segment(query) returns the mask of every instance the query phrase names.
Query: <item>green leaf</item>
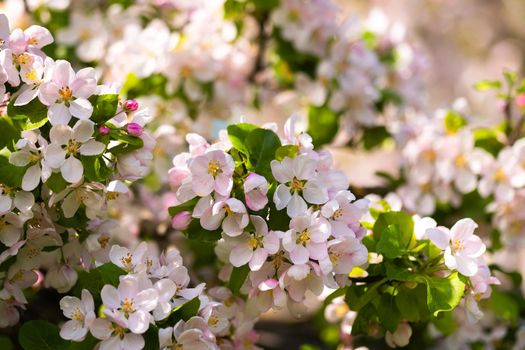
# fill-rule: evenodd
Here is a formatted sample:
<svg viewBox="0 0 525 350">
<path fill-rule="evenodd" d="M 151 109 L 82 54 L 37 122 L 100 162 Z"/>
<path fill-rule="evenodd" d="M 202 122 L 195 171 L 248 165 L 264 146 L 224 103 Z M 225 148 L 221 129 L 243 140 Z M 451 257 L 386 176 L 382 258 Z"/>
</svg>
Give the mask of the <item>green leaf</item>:
<svg viewBox="0 0 525 350">
<path fill-rule="evenodd" d="M 383 232 L 391 225 L 396 225 L 401 235 L 402 239 L 402 247 L 408 247 L 414 243 L 415 243 L 414 228 L 414 223 L 412 218 L 410 214 L 401 211 L 397 212 L 392 211 L 388 212 L 380 213 L 374 225 L 373 231 L 374 239 L 379 242 L 381 238 Z"/>
<path fill-rule="evenodd" d="M 457 326 L 456 321 L 454 317 L 452 312 L 442 312 L 436 317 L 432 317 L 432 322 L 441 333 L 446 336 L 450 335 L 456 330 Z"/>
<path fill-rule="evenodd" d="M 157 95 L 165 98 L 168 97 L 166 93 L 166 88 L 167 78 L 160 74 L 154 74 L 148 77 L 142 79 L 138 77 L 131 72 L 127 77 L 125 82 L 121 90 L 121 94 L 125 95 L 129 98 L 135 98 L 142 95 Z"/>
<path fill-rule="evenodd" d="M 21 132 L 16 126 L 10 118 L 6 116 L 0 116 L 0 128 L 2 135 L 0 138 L 0 150 L 7 146 L 11 150 L 15 150 L 15 143 L 19 140 L 21 136 Z"/>
<path fill-rule="evenodd" d="M 258 128 L 257 126 L 252 124 L 246 123 L 239 123 L 235 124 L 232 124 L 227 127 L 228 136 L 234 148 L 235 148 L 248 157 L 249 152 L 245 144 L 246 140 L 248 139 L 248 135 L 254 130 Z"/>
<path fill-rule="evenodd" d="M 114 117 L 117 109 L 118 103 L 118 94 L 105 94 L 103 95 L 92 95 L 89 99 L 93 106 L 93 112 L 90 118 L 94 123 L 100 124 L 105 122 Z"/>
<path fill-rule="evenodd" d="M 351 334 L 354 335 L 368 335 L 369 331 L 369 326 L 374 323 L 378 322 L 378 313 L 376 309 L 372 303 L 369 303 L 360 310 L 358 312 L 353 324 Z"/>
<path fill-rule="evenodd" d="M 91 292 L 92 295 L 96 296 L 100 294 L 100 291 L 104 285 L 109 284 L 114 286 L 118 286 L 120 276 L 126 274 L 124 270 L 117 266 L 111 263 L 107 263 L 89 271 L 79 271 L 77 283 L 73 290 L 73 295 L 80 296 L 82 289 L 86 289 Z"/>
<path fill-rule="evenodd" d="M 478 128 L 473 130 L 473 134 L 475 141 L 475 147 L 481 148 L 490 153 L 494 156 L 497 156 L 502 148 L 505 147 L 503 143 L 499 141 L 498 134 L 496 130 L 488 128 Z"/>
<path fill-rule="evenodd" d="M 310 105 L 308 113 L 308 134 L 312 137 L 313 143 L 316 148 L 332 142 L 338 132 L 339 126 L 339 115 L 326 106 L 321 107 L 311 106 Z"/>
<path fill-rule="evenodd" d="M 193 219 L 190 223 L 188 227 L 184 231 L 188 239 L 192 240 L 208 242 L 213 242 L 217 241 L 221 238 L 222 228 L 213 231 L 209 231 L 203 228 L 200 224 L 199 219 Z"/>
<path fill-rule="evenodd" d="M 278 148 L 275 153 L 275 159 L 279 161 L 280 161 L 286 157 L 293 158 L 298 154 L 299 154 L 299 150 L 298 146 L 294 145 L 286 145 Z"/>
<path fill-rule="evenodd" d="M 378 307 L 378 312 L 379 318 L 381 322 L 386 329 L 391 332 L 395 332 L 401 319 L 401 314 L 396 304 L 395 300 L 393 296 L 389 294 L 382 294 Z"/>
<path fill-rule="evenodd" d="M 397 225 L 391 224 L 382 232 L 381 237 L 378 242 L 376 248 L 378 253 L 380 253 L 387 258 L 393 259 L 404 254 L 406 251 L 407 242 L 404 242 L 403 234 Z"/>
<path fill-rule="evenodd" d="M 9 163 L 8 157 L 4 156 L 4 154 L 0 154 L 0 183 L 4 184 L 10 187 L 17 188 L 21 186 L 22 179 L 26 171 L 27 167 L 19 167 Z"/>
<path fill-rule="evenodd" d="M 520 307 L 516 297 L 510 293 L 502 292 L 494 289 L 489 300 L 487 303 L 491 310 L 497 315 L 504 320 L 510 322 L 514 325 L 516 325 L 520 318 Z"/>
<path fill-rule="evenodd" d="M 383 144 L 383 142 L 391 136 L 384 126 L 378 126 L 376 127 L 364 128 L 362 137 L 363 145 L 366 150 L 370 150 Z"/>
<path fill-rule="evenodd" d="M 201 198 L 197 197 L 196 197 L 184 203 L 175 206 L 169 207 L 168 211 L 169 211 L 170 216 L 174 216 L 179 213 L 185 211 L 192 211 L 199 200 Z"/>
<path fill-rule="evenodd" d="M 479 91 L 487 91 L 493 89 L 500 89 L 501 87 L 501 82 L 497 80 L 484 80 L 474 84 L 474 88 Z"/>
<path fill-rule="evenodd" d="M 95 338 L 89 333 L 88 334 L 85 339 L 81 342 L 77 342 L 71 341 L 69 343 L 68 350 L 90 350 L 94 349 L 96 344 L 100 342 L 101 341 Z"/>
<path fill-rule="evenodd" d="M 461 129 L 461 128 L 467 124 L 467 122 L 465 118 L 457 112 L 451 110 L 447 112 L 444 120 L 446 131 L 450 133 L 455 133 Z"/>
<path fill-rule="evenodd" d="M 145 343 L 144 350 L 157 350 L 160 348 L 159 339 L 159 335 L 158 328 L 154 325 L 150 325 L 148 329 L 144 334 L 144 339 Z"/>
<path fill-rule="evenodd" d="M 48 107 L 42 104 L 39 100 L 35 98 L 27 104 L 22 106 L 14 106 L 14 99 L 10 102 L 7 108 L 7 113 L 10 118 L 14 121 L 20 130 L 31 130 L 39 128 L 46 124 L 47 120 L 47 115 Z"/>
<path fill-rule="evenodd" d="M 429 310 L 435 317 L 442 311 L 451 311 L 457 306 L 464 293 L 465 285 L 459 277 L 457 271 L 445 278 L 433 277 L 426 277 L 425 281 L 427 285 L 427 302 Z"/>
<path fill-rule="evenodd" d="M 102 182 L 103 183 L 107 181 L 112 174 L 111 168 L 110 170 L 101 156 L 81 156 L 81 161 L 83 165 L 84 169 L 84 175 L 88 181 Z"/>
<path fill-rule="evenodd" d="M 23 324 L 18 335 L 19 342 L 24 350 L 56 350 L 67 349 L 69 345 L 67 341 L 61 338 L 59 334 L 59 327 L 44 320 L 32 320 Z"/>
<path fill-rule="evenodd" d="M 63 190 L 69 185 L 67 181 L 63 179 L 62 174 L 58 172 L 56 173 L 52 173 L 52 174 L 48 179 L 45 184 L 50 189 L 55 193 L 59 193 Z"/>
<path fill-rule="evenodd" d="M 270 163 L 275 159 L 275 155 L 278 148 L 281 147 L 281 143 L 277 134 L 270 130 L 261 128 L 250 131 L 248 138 L 244 141 L 249 154 L 249 158 L 255 172 L 265 177 L 269 180 L 273 179 Z"/>
<path fill-rule="evenodd" d="M 14 346 L 11 340 L 8 336 L 2 335 L 0 337 L 0 349 L 5 350 L 14 350 Z"/>
<path fill-rule="evenodd" d="M 365 284 L 361 285 L 354 284 L 348 287 L 346 291 L 345 297 L 345 301 L 352 311 L 358 311 L 362 308 L 368 304 L 375 298 L 379 296 L 377 289 L 386 282 L 386 279 L 381 279 L 383 280 L 376 281 L 366 285 Z"/>
<path fill-rule="evenodd" d="M 121 130 L 113 130 L 110 135 L 122 143 L 109 149 L 112 154 L 117 155 L 131 152 L 141 148 L 144 146 L 143 140 L 139 137 L 132 136 L 127 134 Z"/>
<path fill-rule="evenodd" d="M 250 270 L 248 265 L 247 264 L 240 267 L 234 267 L 232 272 L 228 283 L 229 287 L 233 294 L 238 294 L 247 277 Z"/>
<path fill-rule="evenodd" d="M 398 293 L 395 297 L 395 301 L 399 311 L 400 311 L 402 317 L 410 322 L 417 322 L 426 319 L 429 313 L 426 300 L 427 298 L 427 294 L 425 285 L 421 284 L 416 286 L 416 288 L 409 288 L 403 285 L 399 286 Z"/>
<path fill-rule="evenodd" d="M 174 308 L 166 320 L 161 322 L 170 325 L 175 325 L 178 321 L 182 320 L 186 321 L 197 314 L 199 310 L 200 305 L 200 301 L 198 297 L 196 297 L 179 306 Z"/>
</svg>

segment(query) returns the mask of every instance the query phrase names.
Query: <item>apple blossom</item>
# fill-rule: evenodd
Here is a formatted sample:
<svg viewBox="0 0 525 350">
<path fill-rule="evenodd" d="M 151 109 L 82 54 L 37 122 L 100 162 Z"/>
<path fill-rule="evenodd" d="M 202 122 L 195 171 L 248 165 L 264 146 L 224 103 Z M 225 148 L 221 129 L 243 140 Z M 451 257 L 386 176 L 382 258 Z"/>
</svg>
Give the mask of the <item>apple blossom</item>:
<svg viewBox="0 0 525 350">
<path fill-rule="evenodd" d="M 478 225 L 471 219 L 461 219 L 449 230 L 444 227 L 431 228 L 427 229 L 426 234 L 433 243 L 439 248 L 445 251 L 445 264 L 451 269 L 456 269 L 462 274 L 466 276 L 474 276 L 478 270 L 478 265 L 477 260 L 485 251 L 485 246 L 479 237 L 473 234 L 474 231 Z"/>
<path fill-rule="evenodd" d="M 282 244 L 285 250 L 289 252 L 291 261 L 295 264 L 305 264 L 311 259 L 319 260 L 327 257 L 327 247 L 326 242 L 331 233 L 330 224 L 323 218 L 316 214 L 305 216 L 298 216 L 291 219 L 290 224 L 290 230 L 285 233 L 282 240 Z"/>
<path fill-rule="evenodd" d="M 58 60 L 50 67 L 46 71 L 44 75 L 44 82 L 40 85 L 39 98 L 42 103 L 49 107 L 48 114 L 49 122 L 54 125 L 68 124 L 72 116 L 82 120 L 86 120 L 92 115 L 93 107 L 87 99 L 95 93 L 96 85 L 95 70 L 92 68 L 86 68 L 75 73 L 72 68 L 69 62 L 62 60 Z"/>
<path fill-rule="evenodd" d="M 61 337 L 68 340 L 78 341 L 82 341 L 85 337 L 91 324 L 95 318 L 93 298 L 88 290 L 83 289 L 81 293 L 81 300 L 75 297 L 67 296 L 63 297 L 60 302 L 60 307 L 66 317 L 70 319 L 61 327 L 60 334 Z"/>
<path fill-rule="evenodd" d="M 246 206 L 250 209 L 256 211 L 260 210 L 264 208 L 268 202 L 267 191 L 268 193 L 268 182 L 265 177 L 262 176 L 255 173 L 251 173 L 246 177 L 243 188 L 244 189 Z"/>
<path fill-rule="evenodd" d="M 316 168 L 316 162 L 306 154 L 301 154 L 292 159 L 286 156 L 281 162 L 274 160 L 271 163 L 272 172 L 277 181 L 280 183 L 275 192 L 273 199 L 278 211 L 286 207 L 289 216 L 294 217 L 305 214 L 307 207 L 306 201 L 313 204 L 324 204 L 328 199 L 327 190 L 315 176 Z"/>
<path fill-rule="evenodd" d="M 50 176 L 52 172 L 50 168 L 44 160 L 44 155 L 47 145 L 47 141 L 42 137 L 40 135 L 28 134 L 27 138 L 23 138 L 18 141 L 16 145 L 18 151 L 12 152 L 9 157 L 10 163 L 19 166 L 24 166 L 31 165 L 26 171 L 22 179 L 21 188 L 25 191 L 32 191 L 37 187 L 41 180 L 45 183 Z M 38 141 L 39 147 L 35 146 Z"/>
<path fill-rule="evenodd" d="M 240 201 L 234 198 L 227 198 L 229 199 L 216 201 L 213 205 L 207 208 L 200 217 L 200 222 L 203 228 L 210 230 L 214 230 L 222 226 L 223 231 L 228 235 L 234 237 L 240 235 L 249 222 L 249 218 L 244 204 Z"/>
<path fill-rule="evenodd" d="M 215 191 L 220 195 L 225 196 L 229 195 L 233 185 L 232 176 L 235 166 L 232 157 L 220 150 L 211 150 L 190 160 L 189 167 L 192 177 L 192 190 L 199 196 L 203 197 L 208 195 Z"/>
<path fill-rule="evenodd" d="M 64 179 L 70 183 L 78 183 L 82 178 L 84 169 L 81 161 L 77 158 L 81 155 L 90 156 L 101 154 L 105 149 L 105 145 L 93 139 L 94 125 L 91 121 L 79 120 L 73 128 L 63 124 L 55 125 L 51 128 L 50 135 L 51 142 L 45 150 L 45 161 L 52 169 L 59 169 Z"/>
<path fill-rule="evenodd" d="M 100 350 L 110 350 L 114 349 L 123 350 L 142 350 L 145 344 L 144 339 L 141 335 L 128 332 L 126 328 L 119 323 L 111 321 L 107 318 L 97 318 L 91 323 L 90 330 L 94 337 L 101 340 L 99 347 Z"/>
</svg>

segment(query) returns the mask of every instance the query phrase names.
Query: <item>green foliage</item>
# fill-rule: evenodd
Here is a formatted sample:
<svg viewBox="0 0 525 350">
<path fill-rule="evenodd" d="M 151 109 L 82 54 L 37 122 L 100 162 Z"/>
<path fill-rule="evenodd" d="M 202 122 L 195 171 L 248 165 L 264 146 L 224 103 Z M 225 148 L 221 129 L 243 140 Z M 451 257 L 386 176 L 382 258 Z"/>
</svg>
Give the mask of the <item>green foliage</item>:
<svg viewBox="0 0 525 350">
<path fill-rule="evenodd" d="M 249 152 L 245 144 L 245 142 L 249 135 L 252 131 L 258 128 L 257 126 L 252 124 L 246 123 L 237 123 L 235 124 L 228 125 L 227 130 L 229 138 L 233 146 L 242 153 L 247 156 L 249 156 Z"/>
<path fill-rule="evenodd" d="M 377 126 L 375 127 L 363 128 L 363 134 L 362 139 L 363 145 L 366 150 L 370 150 L 382 145 L 384 141 L 390 138 L 391 136 L 384 126 Z"/>
<path fill-rule="evenodd" d="M 13 151 L 15 148 L 15 144 L 19 139 L 21 134 L 21 130 L 17 128 L 13 122 L 9 117 L 5 116 L 0 116 L 0 128 L 2 135 L 0 138 L 0 150 L 6 147 Z"/>
<path fill-rule="evenodd" d="M 250 272 L 249 266 L 247 264 L 240 267 L 234 267 L 229 279 L 228 286 L 230 290 L 231 290 L 233 294 L 238 294 L 247 277 L 249 272 Z"/>
<path fill-rule="evenodd" d="M 22 179 L 27 167 L 20 167 L 13 165 L 9 162 L 9 158 L 7 152 L 0 152 L 0 183 L 4 184 L 10 187 L 17 188 L 21 186 Z"/>
<path fill-rule="evenodd" d="M 188 239 L 196 241 L 214 242 L 220 239 L 221 235 L 222 229 L 218 229 L 213 231 L 209 231 L 203 228 L 202 227 L 198 219 L 193 219 L 190 223 L 187 229 L 183 231 Z"/>
<path fill-rule="evenodd" d="M 373 230 L 374 239 L 378 242 L 381 242 L 381 237 L 384 231 L 391 225 L 395 225 L 399 231 L 399 234 L 401 238 L 402 245 L 407 247 L 412 244 L 416 240 L 413 233 L 414 229 L 414 223 L 412 217 L 408 213 L 404 212 L 396 212 L 392 211 L 388 212 L 380 213 L 374 225 Z"/>
<path fill-rule="evenodd" d="M 125 82 L 120 92 L 125 95 L 129 98 L 136 98 L 143 95 L 157 95 L 166 98 L 168 97 L 166 90 L 167 79 L 162 75 L 158 74 L 154 74 L 146 78 L 140 78 L 130 72 L 127 77 Z"/>
<path fill-rule="evenodd" d="M 95 181 L 104 183 L 109 180 L 112 174 L 112 171 L 107 165 L 103 158 L 99 156 L 81 156 L 81 160 L 84 168 L 84 174 L 85 178 L 89 181 Z"/>
<path fill-rule="evenodd" d="M 160 347 L 159 341 L 158 328 L 154 325 L 150 325 L 147 331 L 143 335 L 145 343 L 144 350 L 158 350 Z"/>
<path fill-rule="evenodd" d="M 387 330 L 393 333 L 396 330 L 401 319 L 401 315 L 400 311 L 397 306 L 395 299 L 392 295 L 388 294 L 383 294 L 380 299 L 377 309 L 381 323 Z"/>
<path fill-rule="evenodd" d="M 131 152 L 141 148 L 144 146 L 143 140 L 139 137 L 132 136 L 128 134 L 122 130 L 111 130 L 110 135 L 116 140 L 121 142 L 120 144 L 112 147 L 108 150 L 115 155 L 119 155 Z"/>
<path fill-rule="evenodd" d="M 403 101 L 402 97 L 394 90 L 386 88 L 380 91 L 380 95 L 379 99 L 375 103 L 375 107 L 378 112 L 383 112 L 386 106 L 390 104 L 397 105 L 402 105 Z M 392 50 L 386 55 L 382 57 L 388 61 L 394 61 L 397 59 L 395 51 Z"/>
<path fill-rule="evenodd" d="M 489 300 L 487 303 L 491 310 L 498 316 L 502 319 L 516 325 L 520 318 L 520 307 L 515 295 L 508 292 L 493 290 L 493 291 Z"/>
<path fill-rule="evenodd" d="M 82 270 L 78 275 L 78 280 L 73 290 L 73 295 L 80 296 L 82 289 L 87 289 L 90 293 L 96 297 L 100 294 L 100 291 L 104 285 L 109 284 L 114 286 L 118 286 L 120 276 L 125 274 L 126 272 L 117 266 L 111 263 L 107 263 L 87 272 Z"/>
<path fill-rule="evenodd" d="M 35 98 L 27 104 L 22 106 L 14 106 L 14 99 L 10 102 L 7 108 L 7 114 L 16 125 L 19 130 L 31 130 L 39 128 L 43 126 L 47 121 L 47 106 L 43 105 L 39 100 Z"/>
<path fill-rule="evenodd" d="M 316 148 L 332 142 L 338 132 L 339 126 L 339 115 L 327 106 L 318 107 L 314 106 L 310 106 L 308 112 L 308 133 L 312 138 L 313 143 Z"/>
<path fill-rule="evenodd" d="M 198 297 L 195 297 L 185 303 L 174 308 L 170 314 L 165 320 L 160 323 L 171 325 L 175 325 L 178 321 L 182 320 L 186 321 L 197 314 L 199 310 L 200 305 L 200 301 Z"/>
<path fill-rule="evenodd" d="M 19 336 L 18 338 L 21 345 L 24 350 L 51 350 L 68 349 L 69 342 L 61 338 L 59 334 L 59 327 L 44 320 L 32 320 L 23 324 L 19 332 Z"/>
<path fill-rule="evenodd" d="M 68 185 L 67 181 L 64 180 L 60 173 L 56 172 L 58 173 L 52 173 L 52 174 L 45 183 L 47 187 L 53 191 L 53 192 L 58 193 L 65 189 Z"/>
<path fill-rule="evenodd" d="M 474 84 L 474 88 L 479 91 L 486 91 L 494 89 L 500 89 L 501 87 L 501 82 L 497 80 L 484 80 Z"/>
<path fill-rule="evenodd" d="M 275 153 L 275 159 L 279 161 L 282 161 L 285 157 L 294 158 L 295 156 L 299 154 L 299 150 L 298 146 L 294 145 L 286 145 L 278 148 Z"/>
<path fill-rule="evenodd" d="M 493 129 L 489 128 L 478 128 L 473 131 L 473 135 L 475 140 L 475 147 L 481 148 L 490 153 L 495 157 L 505 145 L 499 141 L 499 135 L 497 131 Z"/>
<path fill-rule="evenodd" d="M 457 272 L 454 272 L 445 278 L 425 276 L 425 282 L 427 286 L 427 302 L 429 310 L 435 317 L 442 311 L 451 311 L 458 305 L 460 300 L 464 293 L 465 285 L 459 277 Z"/>
<path fill-rule="evenodd" d="M 450 110 L 446 114 L 444 122 L 445 124 L 446 131 L 450 133 L 455 133 L 461 129 L 461 128 L 467 124 L 467 122 L 465 118 L 460 114 L 454 111 Z"/>
<path fill-rule="evenodd" d="M 7 350 L 14 350 L 14 346 L 10 338 L 6 336 L 2 335 L 1 337 L 0 335 L 0 349 Z"/>
<path fill-rule="evenodd" d="M 105 122 L 114 117 L 117 109 L 118 103 L 118 94 L 105 94 L 103 95 L 92 95 L 89 99 L 93 106 L 93 112 L 90 119 L 94 122 L 99 124 Z"/>
<path fill-rule="evenodd" d="M 201 198 L 197 197 L 196 197 L 184 203 L 174 206 L 173 206 L 168 209 L 170 216 L 174 216 L 179 213 L 185 211 L 192 211 L 195 206 L 199 200 Z"/>
<path fill-rule="evenodd" d="M 407 241 L 398 225 L 391 224 L 382 232 L 381 237 L 378 242 L 376 248 L 378 253 L 383 254 L 386 258 L 393 259 L 404 254 L 407 248 L 410 243 L 410 239 Z"/>
<path fill-rule="evenodd" d="M 447 336 L 451 334 L 456 330 L 457 326 L 457 325 L 452 312 L 442 312 L 436 317 L 432 317 L 432 322 L 440 332 Z"/>
</svg>

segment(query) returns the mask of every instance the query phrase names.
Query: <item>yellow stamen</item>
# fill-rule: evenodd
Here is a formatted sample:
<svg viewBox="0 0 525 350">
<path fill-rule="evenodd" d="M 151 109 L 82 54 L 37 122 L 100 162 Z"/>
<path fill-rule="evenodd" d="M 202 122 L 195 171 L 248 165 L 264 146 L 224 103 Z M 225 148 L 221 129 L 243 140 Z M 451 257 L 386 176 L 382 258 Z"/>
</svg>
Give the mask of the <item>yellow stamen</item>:
<svg viewBox="0 0 525 350">
<path fill-rule="evenodd" d="M 300 244 L 304 245 L 308 243 L 310 240 L 310 234 L 309 229 L 304 229 L 299 235 L 296 240 L 296 244 Z"/>
<path fill-rule="evenodd" d="M 291 189 L 294 191 L 302 191 L 304 187 L 304 181 L 302 181 L 294 177 L 291 183 Z"/>
<path fill-rule="evenodd" d="M 213 161 L 213 160 L 209 162 L 208 169 L 208 173 L 215 177 L 222 172 L 218 161 Z"/>
</svg>

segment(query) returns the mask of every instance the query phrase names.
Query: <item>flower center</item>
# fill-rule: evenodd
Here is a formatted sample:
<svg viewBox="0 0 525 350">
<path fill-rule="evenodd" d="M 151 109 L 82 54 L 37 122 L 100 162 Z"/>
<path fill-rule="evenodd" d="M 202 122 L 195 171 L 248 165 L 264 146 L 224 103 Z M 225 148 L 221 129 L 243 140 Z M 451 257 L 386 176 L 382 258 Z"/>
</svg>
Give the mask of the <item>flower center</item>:
<svg viewBox="0 0 525 350">
<path fill-rule="evenodd" d="M 174 343 L 173 345 L 172 343 L 171 349 L 174 350 L 183 350 L 183 345 L 179 343 Z"/>
<path fill-rule="evenodd" d="M 27 79 L 35 82 L 39 80 L 35 69 L 32 69 L 24 74 Z"/>
<path fill-rule="evenodd" d="M 219 319 L 216 315 L 212 315 L 212 317 L 211 315 L 208 321 L 208 325 L 212 326 L 212 327 L 217 325 L 219 323 Z"/>
<path fill-rule="evenodd" d="M 104 236 L 100 236 L 97 240 L 100 245 L 102 249 L 106 248 L 107 245 L 110 239 L 109 236 L 108 236 L 102 235 Z"/>
<path fill-rule="evenodd" d="M 81 143 L 78 142 L 74 140 L 69 140 L 66 146 L 66 153 L 69 155 L 75 155 L 78 153 L 81 146 Z"/>
<path fill-rule="evenodd" d="M 464 246 L 463 241 L 457 239 L 453 241 L 452 250 L 453 253 L 455 254 L 464 250 L 465 247 Z"/>
<path fill-rule="evenodd" d="M 34 45 L 34 46 L 38 45 L 38 41 L 35 37 L 31 37 L 28 41 L 28 45 Z"/>
<path fill-rule="evenodd" d="M 113 200 L 117 198 L 118 198 L 119 194 L 118 192 L 108 192 L 107 195 L 107 199 L 109 200 Z"/>
<path fill-rule="evenodd" d="M 72 320 L 80 321 L 84 321 L 85 316 L 84 315 L 81 310 L 78 307 L 73 310 L 71 317 Z"/>
<path fill-rule="evenodd" d="M 32 62 L 32 59 L 30 55 L 26 53 L 23 53 L 15 57 L 15 62 L 20 65 L 24 65 L 29 64 Z"/>
<path fill-rule="evenodd" d="M 125 298 L 121 303 L 121 309 L 124 313 L 127 318 L 131 313 L 135 312 L 133 299 Z"/>
<path fill-rule="evenodd" d="M 504 171 L 502 169 L 498 169 L 494 174 L 494 180 L 497 182 L 502 182 L 506 179 L 506 175 Z"/>
<path fill-rule="evenodd" d="M 434 150 L 430 149 L 429 150 L 425 150 L 423 153 L 423 158 L 429 161 L 432 161 L 436 159 L 436 154 Z"/>
<path fill-rule="evenodd" d="M 304 245 L 308 243 L 310 240 L 310 234 L 309 229 L 304 229 L 298 236 L 296 242 L 296 244 L 300 244 Z"/>
<path fill-rule="evenodd" d="M 124 265 L 127 270 L 131 270 L 132 268 L 132 257 L 131 253 L 128 253 L 126 256 L 121 258 L 121 261 L 123 265 Z"/>
<path fill-rule="evenodd" d="M 251 249 L 254 250 L 260 247 L 262 247 L 262 237 L 260 236 L 255 235 L 251 237 L 248 243 Z"/>
<path fill-rule="evenodd" d="M 113 327 L 113 331 L 115 335 L 116 335 L 122 339 L 126 333 L 124 328 L 116 324 Z"/>
<path fill-rule="evenodd" d="M 212 161 L 209 161 L 208 168 L 208 173 L 215 177 L 222 172 L 218 161 Z"/>
<path fill-rule="evenodd" d="M 59 101 L 62 102 L 67 102 L 72 99 L 72 90 L 67 86 L 65 87 L 60 89 L 59 92 L 59 97 L 60 95 Z"/>
<path fill-rule="evenodd" d="M 341 253 L 333 251 L 329 251 L 329 258 L 332 263 L 332 264 L 337 265 L 337 264 L 341 257 Z"/>
<path fill-rule="evenodd" d="M 302 181 L 300 180 L 296 177 L 295 176 L 291 182 L 291 189 L 295 192 L 301 191 L 303 190 L 305 181 Z"/>
<path fill-rule="evenodd" d="M 465 155 L 458 155 L 455 159 L 455 163 L 458 168 L 464 168 L 467 162 L 465 157 L 463 156 Z"/>
<path fill-rule="evenodd" d="M 426 183 L 420 185 L 420 190 L 425 193 L 427 193 L 431 192 L 432 188 L 432 186 L 430 182 Z"/>
<path fill-rule="evenodd" d="M 333 219 L 337 219 L 341 217 L 342 217 L 343 213 L 342 209 L 340 208 L 336 210 L 335 210 L 332 216 Z"/>
<path fill-rule="evenodd" d="M 12 188 L 5 185 L 0 185 L 0 187 L 1 193 L 2 193 L 9 196 L 13 196 L 14 194 L 14 190 Z"/>
</svg>

